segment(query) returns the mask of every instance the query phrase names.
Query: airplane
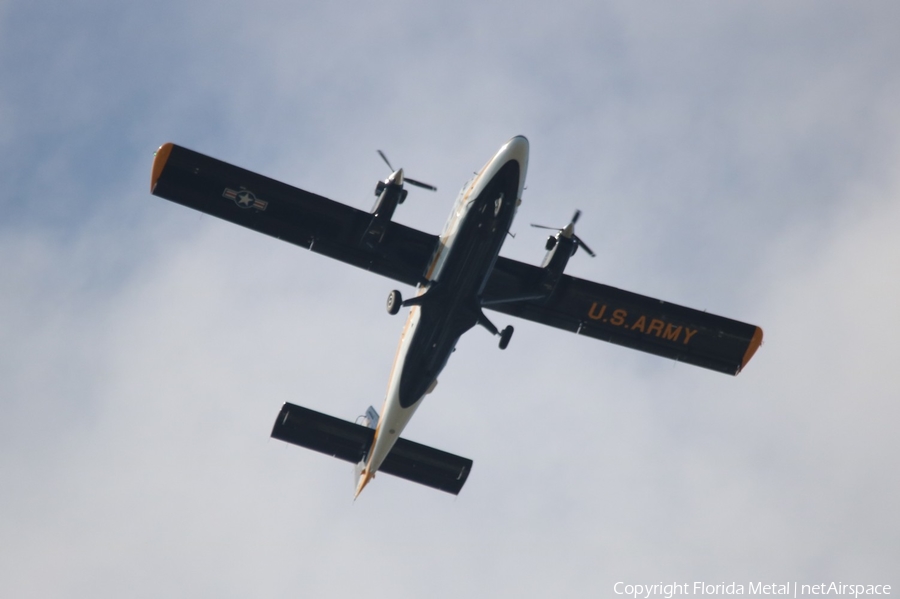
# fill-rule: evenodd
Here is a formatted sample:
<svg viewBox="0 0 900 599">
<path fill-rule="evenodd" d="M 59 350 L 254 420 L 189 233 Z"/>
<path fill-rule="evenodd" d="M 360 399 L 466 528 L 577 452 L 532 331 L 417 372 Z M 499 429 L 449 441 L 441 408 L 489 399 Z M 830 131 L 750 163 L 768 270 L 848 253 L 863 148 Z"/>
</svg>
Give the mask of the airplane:
<svg viewBox="0 0 900 599">
<path fill-rule="evenodd" d="M 514 327 L 499 328 L 485 315 L 485 309 L 736 376 L 747 364 L 763 341 L 763 330 L 759 327 L 563 274 L 569 260 L 579 247 L 592 257 L 594 253 L 574 232 L 580 211 L 576 211 L 570 223 L 547 238 L 545 257 L 540 267 L 499 256 L 522 198 L 529 156 L 529 141 L 520 135 L 508 140 L 460 190 L 441 235 L 434 235 L 402 225 L 392 218 L 396 209 L 407 197 L 406 184 L 436 191 L 434 187 L 405 176 L 402 168 L 395 170 L 382 152 L 378 151 L 393 173 L 376 186 L 377 201 L 368 213 L 167 142 L 155 152 L 151 176 L 152 194 L 415 287 L 414 295 L 404 300 L 399 290 L 390 291 L 386 309 L 391 315 L 408 308 L 381 413 L 371 407 L 354 423 L 289 403 L 282 405 L 270 436 L 356 464 L 356 498 L 379 471 L 457 495 L 466 483 L 473 461 L 400 437 L 424 397 L 432 392 L 460 337 L 478 324 L 499 338 L 500 350 L 509 345 Z"/>
</svg>

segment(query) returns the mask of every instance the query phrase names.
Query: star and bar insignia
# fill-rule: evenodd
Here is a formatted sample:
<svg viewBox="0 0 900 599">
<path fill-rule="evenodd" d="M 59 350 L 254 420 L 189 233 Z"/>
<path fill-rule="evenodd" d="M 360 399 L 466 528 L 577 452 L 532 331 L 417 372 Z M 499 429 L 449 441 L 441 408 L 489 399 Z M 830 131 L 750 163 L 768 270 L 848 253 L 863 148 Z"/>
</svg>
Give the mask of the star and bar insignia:
<svg viewBox="0 0 900 599">
<path fill-rule="evenodd" d="M 233 200 L 238 207 L 245 209 L 254 208 L 261 211 L 267 210 L 268 202 L 257 198 L 253 193 L 245 189 L 237 191 L 232 189 L 226 188 L 223 193 L 223 197 Z"/>
</svg>

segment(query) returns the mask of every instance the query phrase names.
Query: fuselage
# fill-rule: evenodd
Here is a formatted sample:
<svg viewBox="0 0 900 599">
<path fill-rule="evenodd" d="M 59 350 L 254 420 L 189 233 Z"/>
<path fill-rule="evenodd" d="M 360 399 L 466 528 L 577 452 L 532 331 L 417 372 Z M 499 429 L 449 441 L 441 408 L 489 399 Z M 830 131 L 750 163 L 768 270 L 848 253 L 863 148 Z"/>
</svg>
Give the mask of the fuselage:
<svg viewBox="0 0 900 599">
<path fill-rule="evenodd" d="M 357 487 L 357 495 L 381 465 L 424 397 L 435 388 L 438 376 L 446 364 L 461 335 L 476 325 L 481 317 L 481 296 L 521 200 L 527 168 L 529 145 L 526 138 L 518 136 L 508 141 L 460 192 L 425 275 L 427 283 L 419 286 L 401 335 L 376 433 Z"/>
</svg>

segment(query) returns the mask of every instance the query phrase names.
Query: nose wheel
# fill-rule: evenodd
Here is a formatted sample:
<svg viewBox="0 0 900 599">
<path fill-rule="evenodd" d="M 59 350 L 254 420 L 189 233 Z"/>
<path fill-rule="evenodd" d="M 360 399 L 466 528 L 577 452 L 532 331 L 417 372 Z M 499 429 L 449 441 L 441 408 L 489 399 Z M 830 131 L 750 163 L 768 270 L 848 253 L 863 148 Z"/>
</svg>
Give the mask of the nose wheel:
<svg viewBox="0 0 900 599">
<path fill-rule="evenodd" d="M 398 290 L 392 290 L 389 294 L 387 299 L 386 306 L 387 312 L 392 315 L 396 315 L 399 311 L 403 301 L 401 294 Z"/>
</svg>

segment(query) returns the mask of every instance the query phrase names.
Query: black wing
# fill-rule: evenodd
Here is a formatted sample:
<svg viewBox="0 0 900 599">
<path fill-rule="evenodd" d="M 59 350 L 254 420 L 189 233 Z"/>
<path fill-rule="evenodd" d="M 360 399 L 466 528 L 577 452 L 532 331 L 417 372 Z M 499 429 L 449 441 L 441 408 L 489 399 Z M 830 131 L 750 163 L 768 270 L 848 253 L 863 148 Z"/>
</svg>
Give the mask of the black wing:
<svg viewBox="0 0 900 599">
<path fill-rule="evenodd" d="M 437 237 L 393 222 L 389 223 L 380 244 L 370 248 L 361 242 L 373 218 L 370 214 L 173 144 L 165 144 L 157 151 L 153 166 L 151 188 L 153 194 L 214 216 L 411 285 L 420 283 L 438 241 Z"/>
<path fill-rule="evenodd" d="M 759 327 L 608 286 L 564 275 L 550 299 L 496 303 L 506 298 L 540 296 L 540 282 L 545 272 L 540 268 L 501 257 L 497 262 L 483 295 L 486 307 L 503 313 L 706 368 L 735 375 L 745 366 L 762 342 L 763 332 Z"/>
<path fill-rule="evenodd" d="M 380 243 L 374 245 L 362 243 L 373 215 L 170 143 L 158 149 L 153 165 L 151 191 L 158 196 L 411 285 L 421 283 L 439 241 L 438 237 L 390 221 Z M 564 275 L 549 300 L 502 302 L 507 298 L 541 296 L 543 269 L 501 257 L 497 262 L 482 296 L 488 307 L 504 313 L 718 371 L 735 375 L 744 367 L 762 342 L 762 330 L 758 327 L 607 286 Z"/>
</svg>

